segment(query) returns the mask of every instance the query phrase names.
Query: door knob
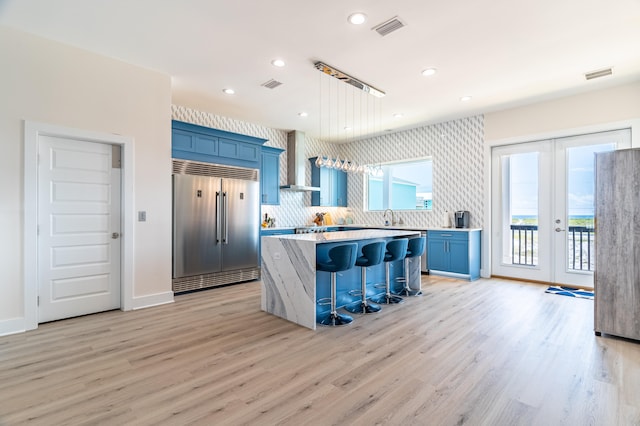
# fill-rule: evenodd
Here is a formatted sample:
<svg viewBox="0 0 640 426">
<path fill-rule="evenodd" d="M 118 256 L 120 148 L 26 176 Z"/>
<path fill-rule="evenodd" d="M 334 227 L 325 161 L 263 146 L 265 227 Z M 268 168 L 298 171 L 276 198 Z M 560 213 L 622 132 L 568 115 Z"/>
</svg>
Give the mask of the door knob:
<svg viewBox="0 0 640 426">
<path fill-rule="evenodd" d="M 558 227 L 556 228 L 555 229 L 556 232 L 561 232 L 566 230 L 564 229 L 562 229 Z"/>
<path fill-rule="evenodd" d="M 116 232 L 113 232 L 111 236 L 112 239 L 116 239 L 119 238 L 120 234 Z"/>
</svg>

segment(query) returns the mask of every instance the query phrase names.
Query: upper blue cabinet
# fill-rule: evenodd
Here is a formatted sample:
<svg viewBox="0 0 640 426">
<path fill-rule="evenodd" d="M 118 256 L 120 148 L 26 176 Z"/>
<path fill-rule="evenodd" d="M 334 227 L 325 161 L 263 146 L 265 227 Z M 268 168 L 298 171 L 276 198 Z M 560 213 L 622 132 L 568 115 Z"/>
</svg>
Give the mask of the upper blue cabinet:
<svg viewBox="0 0 640 426">
<path fill-rule="evenodd" d="M 280 203 L 279 197 L 280 193 L 280 155 L 284 150 L 278 148 L 263 146 L 261 156 L 261 174 L 260 178 L 261 184 L 261 203 L 268 205 L 279 205 Z"/>
<path fill-rule="evenodd" d="M 331 169 L 324 167 L 317 167 L 315 164 L 317 157 L 309 159 L 311 166 L 311 184 L 315 187 L 320 187 L 320 192 L 311 192 L 311 206 L 317 206 L 347 207 L 347 173 L 341 170 Z"/>
<path fill-rule="evenodd" d="M 261 168 L 261 155 L 265 139 L 258 138 L 205 127 L 173 120 L 172 125 L 172 158 L 205 162 L 252 168 Z"/>
</svg>

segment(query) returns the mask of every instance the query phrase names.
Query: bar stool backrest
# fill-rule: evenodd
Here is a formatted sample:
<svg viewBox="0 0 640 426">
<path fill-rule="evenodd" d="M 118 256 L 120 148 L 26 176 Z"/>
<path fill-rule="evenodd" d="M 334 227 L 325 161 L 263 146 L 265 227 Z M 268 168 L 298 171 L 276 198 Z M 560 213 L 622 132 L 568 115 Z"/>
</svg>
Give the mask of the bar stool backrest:
<svg viewBox="0 0 640 426">
<path fill-rule="evenodd" d="M 357 243 L 348 243 L 346 244 L 342 244 L 329 249 L 328 255 L 331 260 L 331 263 L 318 264 L 319 268 L 318 269 L 331 272 L 335 272 L 344 271 L 353 268 L 355 265 L 357 254 Z"/>
<path fill-rule="evenodd" d="M 408 244 L 406 257 L 415 257 L 422 256 L 425 248 L 425 237 L 417 237 L 415 238 L 411 238 L 408 240 Z"/>
<path fill-rule="evenodd" d="M 402 259 L 406 256 L 408 243 L 408 238 L 400 238 L 398 239 L 392 239 L 386 243 L 386 251 L 384 259 L 385 262 L 389 262 L 398 260 Z"/>
<path fill-rule="evenodd" d="M 385 252 L 386 242 L 382 241 L 378 241 L 366 245 L 362 247 L 363 256 L 358 258 L 356 262 L 357 266 L 364 266 L 364 267 L 377 265 L 382 263 L 384 256 Z"/>
</svg>

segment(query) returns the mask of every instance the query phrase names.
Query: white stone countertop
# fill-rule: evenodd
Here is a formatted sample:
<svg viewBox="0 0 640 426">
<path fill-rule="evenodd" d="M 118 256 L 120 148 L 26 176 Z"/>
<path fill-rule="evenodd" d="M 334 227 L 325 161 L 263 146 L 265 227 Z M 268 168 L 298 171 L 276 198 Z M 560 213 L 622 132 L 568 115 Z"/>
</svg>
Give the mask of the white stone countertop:
<svg viewBox="0 0 640 426">
<path fill-rule="evenodd" d="M 483 228 L 455 228 L 433 227 L 425 227 L 405 225 L 387 225 L 389 226 L 382 225 L 360 224 L 352 224 L 350 225 L 337 225 L 347 228 L 351 227 L 358 228 L 382 229 L 385 230 L 404 230 L 427 231 L 453 231 L 460 232 L 481 231 Z"/>
<path fill-rule="evenodd" d="M 381 238 L 398 237 L 409 236 L 418 234 L 417 230 L 373 229 L 360 229 L 362 230 L 341 231 L 318 233 L 292 234 L 268 236 L 263 236 L 263 238 L 275 238 L 293 240 L 312 242 L 317 244 L 321 243 L 359 240 Z"/>
</svg>

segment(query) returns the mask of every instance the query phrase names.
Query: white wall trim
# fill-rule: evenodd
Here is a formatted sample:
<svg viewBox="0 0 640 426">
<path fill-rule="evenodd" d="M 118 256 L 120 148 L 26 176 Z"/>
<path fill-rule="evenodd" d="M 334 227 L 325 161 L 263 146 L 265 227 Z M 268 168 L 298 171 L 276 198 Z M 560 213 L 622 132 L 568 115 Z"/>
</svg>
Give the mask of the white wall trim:
<svg viewBox="0 0 640 426">
<path fill-rule="evenodd" d="M 2 320 L 0 322 L 0 336 L 2 336 L 19 333 L 26 331 L 25 326 L 25 318 L 21 317 L 17 318 L 13 318 Z"/>
<path fill-rule="evenodd" d="M 491 248 L 492 234 L 491 219 L 492 215 L 491 166 L 491 152 L 492 148 L 497 146 L 530 142 L 549 139 L 554 139 L 571 136 L 631 128 L 631 144 L 632 148 L 640 148 L 640 118 L 638 119 L 631 119 L 573 128 L 562 129 L 546 132 L 534 134 L 528 134 L 512 137 L 494 140 L 485 140 L 484 165 L 484 186 L 489 189 L 485 193 L 485 198 L 484 202 L 485 208 L 482 244 L 481 252 L 482 264 L 481 276 L 485 277 L 490 277 L 492 273 L 491 262 Z"/>
<path fill-rule="evenodd" d="M 172 303 L 174 302 L 174 294 L 171 290 L 170 292 L 159 293 L 137 297 L 133 298 L 132 303 L 132 309 L 135 310 L 145 308 Z"/>
<path fill-rule="evenodd" d="M 24 289 L 24 315 L 23 326 L 14 330 L 16 332 L 38 328 L 38 309 L 37 305 L 38 287 L 37 256 L 37 242 L 38 154 L 38 142 L 41 135 L 70 138 L 95 142 L 120 145 L 122 149 L 122 212 L 121 295 L 121 310 L 133 310 L 134 230 L 134 139 L 126 136 L 76 129 L 50 124 L 31 121 L 24 121 Z"/>
</svg>

